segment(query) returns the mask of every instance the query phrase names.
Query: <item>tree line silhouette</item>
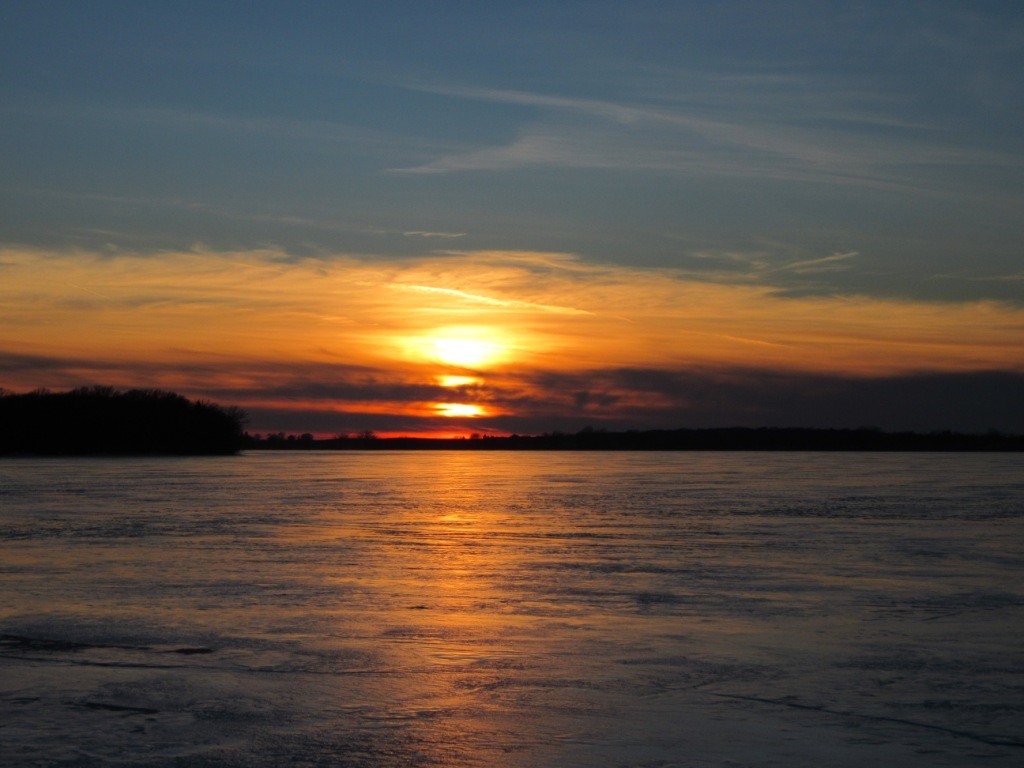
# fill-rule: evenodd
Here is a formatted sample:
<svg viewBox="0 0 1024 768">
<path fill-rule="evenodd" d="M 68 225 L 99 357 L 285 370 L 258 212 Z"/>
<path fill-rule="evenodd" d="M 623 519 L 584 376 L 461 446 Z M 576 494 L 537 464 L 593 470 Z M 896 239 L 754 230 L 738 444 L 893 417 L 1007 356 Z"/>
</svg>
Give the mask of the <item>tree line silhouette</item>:
<svg viewBox="0 0 1024 768">
<path fill-rule="evenodd" d="M 966 434 L 947 431 L 927 433 L 887 432 L 873 428 L 845 429 L 778 428 L 738 428 L 608 431 L 587 428 L 575 433 L 550 432 L 538 435 L 514 435 L 506 436 L 474 435 L 470 438 L 430 438 L 402 437 L 380 438 L 369 432 L 316 440 L 310 432 L 299 436 L 280 433 L 265 436 L 246 435 L 246 448 L 257 450 L 563 450 L 590 451 L 615 450 L 642 451 L 921 451 L 1024 451 L 1024 435 L 1008 435 L 993 431 L 986 434 Z"/>
<path fill-rule="evenodd" d="M 993 431 L 986 434 L 887 432 L 876 429 L 732 428 L 610 431 L 588 428 L 575 433 L 550 432 L 538 435 L 495 436 L 475 434 L 470 438 L 378 437 L 372 430 L 317 440 L 312 433 L 251 435 L 243 431 L 247 414 L 237 407 L 224 407 L 205 401 L 191 401 L 176 393 L 154 389 L 135 389 L 122 392 L 110 387 L 94 386 L 57 394 L 41 389 L 21 395 L 0 390 L 0 454 L 71 455 L 110 454 L 117 455 L 158 454 L 181 455 L 230 454 L 243 449 L 262 450 L 664 450 L 837 451 L 1024 451 L 1024 435 L 1009 435 Z"/>
<path fill-rule="evenodd" d="M 0 454 L 78 455 L 99 454 L 135 455 L 140 454 L 196 455 L 236 453 L 243 446 L 245 414 L 240 408 L 219 406 L 206 401 L 191 401 L 176 393 L 154 389 L 135 389 L 121 392 L 111 387 L 94 386 L 58 393 L 41 390 L 20 394 L 0 391 Z"/>
</svg>

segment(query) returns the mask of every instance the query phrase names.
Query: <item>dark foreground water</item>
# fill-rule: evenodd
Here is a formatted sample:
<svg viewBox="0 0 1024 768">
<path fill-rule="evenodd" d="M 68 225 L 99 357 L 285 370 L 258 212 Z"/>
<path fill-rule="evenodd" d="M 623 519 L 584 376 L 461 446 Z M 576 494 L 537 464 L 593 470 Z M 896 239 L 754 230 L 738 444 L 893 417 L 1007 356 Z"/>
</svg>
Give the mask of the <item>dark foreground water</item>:
<svg viewBox="0 0 1024 768">
<path fill-rule="evenodd" d="M 260 454 L 220 459 L 21 459 L 0 461 L 0 764 L 7 766 L 815 766 L 1020 766 L 1024 760 L 1024 456 L 903 454 L 387 453 Z"/>
</svg>

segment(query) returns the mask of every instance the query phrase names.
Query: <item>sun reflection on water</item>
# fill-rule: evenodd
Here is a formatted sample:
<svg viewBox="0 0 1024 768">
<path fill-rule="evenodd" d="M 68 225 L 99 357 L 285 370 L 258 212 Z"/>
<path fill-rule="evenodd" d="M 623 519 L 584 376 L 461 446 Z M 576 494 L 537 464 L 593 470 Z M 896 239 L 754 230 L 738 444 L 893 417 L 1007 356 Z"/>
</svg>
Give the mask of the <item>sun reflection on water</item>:
<svg viewBox="0 0 1024 768">
<path fill-rule="evenodd" d="M 438 403 L 434 407 L 440 415 L 450 417 L 475 417 L 487 415 L 485 410 L 481 407 L 473 404 L 459 403 Z"/>
<path fill-rule="evenodd" d="M 992 720 L 993 707 L 1016 713 L 1020 680 L 1014 604 L 1004 593 L 1024 540 L 1011 501 L 1017 458 L 795 455 L 503 453 L 453 451 L 256 454 L 220 459 L 26 460 L 0 470 L 7 489 L 0 517 L 7 530 L 3 561 L 18 564 L 0 584 L 5 648 L 0 678 L 24 690 L 0 698 L 6 741 L 0 741 L 0 764 L 31 753 L 37 763 L 95 753 L 122 762 L 157 753 L 194 755 L 199 762 L 263 765 L 287 764 L 528 768 L 676 764 L 698 745 L 707 765 L 749 764 L 779 748 L 778 727 L 806 734 L 807 751 L 780 756 L 781 765 L 809 766 L 851 747 L 851 731 L 798 705 L 766 713 L 767 690 L 851 712 L 898 712 L 910 728 L 887 716 L 856 721 L 859 749 L 849 765 L 885 764 L 895 743 L 918 755 L 921 722 L 949 732 L 1016 733 L 1010 720 Z M 945 764 L 975 764 L 976 739 L 933 741 Z M 969 624 L 957 623 L 965 598 L 935 573 L 984 586 Z M 924 647 L 929 663 L 906 675 L 906 659 Z M 919 503 L 921 487 L 935 489 L 938 511 Z M 934 751 L 900 765 L 934 765 Z M 933 707 L 937 690 L 952 704 Z"/>
</svg>

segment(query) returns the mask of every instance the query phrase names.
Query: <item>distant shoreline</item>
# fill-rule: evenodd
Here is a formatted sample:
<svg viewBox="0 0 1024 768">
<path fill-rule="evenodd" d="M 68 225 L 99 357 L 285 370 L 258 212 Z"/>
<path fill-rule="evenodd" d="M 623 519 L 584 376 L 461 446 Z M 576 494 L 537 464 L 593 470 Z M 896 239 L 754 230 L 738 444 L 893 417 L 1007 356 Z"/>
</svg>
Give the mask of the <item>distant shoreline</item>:
<svg viewBox="0 0 1024 768">
<path fill-rule="evenodd" d="M 315 439 L 310 436 L 274 435 L 264 438 L 247 437 L 244 450 L 338 451 L 353 450 L 425 450 L 514 451 L 803 451 L 826 452 L 862 451 L 875 452 L 1024 452 L 1024 435 L 1008 435 L 997 433 L 978 435 L 949 432 L 925 433 L 901 432 L 891 433 L 872 429 L 710 428 L 616 432 L 588 430 L 572 434 L 553 433 L 530 436 L 515 435 L 503 437 L 484 436 L 477 438 L 428 438 L 406 437 L 383 438 L 368 436 Z"/>
</svg>

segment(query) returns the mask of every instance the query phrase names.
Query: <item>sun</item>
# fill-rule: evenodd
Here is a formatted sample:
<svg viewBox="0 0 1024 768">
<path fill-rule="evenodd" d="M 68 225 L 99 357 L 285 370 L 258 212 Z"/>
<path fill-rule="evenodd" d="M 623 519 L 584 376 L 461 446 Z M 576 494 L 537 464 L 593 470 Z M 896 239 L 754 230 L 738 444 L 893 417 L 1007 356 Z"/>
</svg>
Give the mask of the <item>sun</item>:
<svg viewBox="0 0 1024 768">
<path fill-rule="evenodd" d="M 439 361 L 449 365 L 466 368 L 478 368 L 494 360 L 500 351 L 500 347 L 492 342 L 482 339 L 450 337 L 440 337 L 431 339 L 430 343 L 434 357 Z"/>
<path fill-rule="evenodd" d="M 490 367 L 504 361 L 513 352 L 507 340 L 507 334 L 496 328 L 469 326 L 455 326 L 436 329 L 417 337 L 404 339 L 403 344 L 408 353 L 416 357 L 449 367 L 474 371 Z"/>
</svg>

